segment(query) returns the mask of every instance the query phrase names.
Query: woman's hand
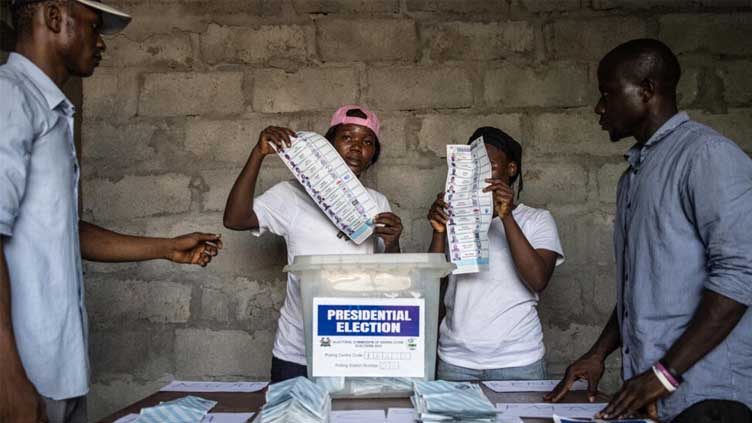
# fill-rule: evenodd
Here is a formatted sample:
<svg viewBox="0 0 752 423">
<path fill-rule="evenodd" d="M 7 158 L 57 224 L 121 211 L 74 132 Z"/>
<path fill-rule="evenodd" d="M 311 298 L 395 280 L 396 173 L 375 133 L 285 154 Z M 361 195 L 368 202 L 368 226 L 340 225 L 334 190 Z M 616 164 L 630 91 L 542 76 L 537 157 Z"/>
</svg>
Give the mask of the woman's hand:
<svg viewBox="0 0 752 423">
<path fill-rule="evenodd" d="M 403 228 L 400 217 L 395 214 L 390 212 L 385 212 L 377 215 L 374 220 L 376 226 L 374 229 L 374 234 L 375 234 L 383 239 L 385 246 L 385 252 L 389 253 L 400 252 L 399 238 L 401 235 Z"/>
<path fill-rule="evenodd" d="M 436 199 L 430 208 L 427 217 L 435 232 L 444 233 L 446 230 L 446 225 L 448 221 L 448 216 L 446 212 L 447 204 L 443 201 L 444 193 L 442 192 L 437 195 Z"/>
<path fill-rule="evenodd" d="M 485 179 L 489 184 L 485 189 L 484 187 L 483 192 L 493 192 L 493 198 L 494 208 L 499 218 L 503 218 L 509 215 L 514 207 L 514 192 L 510 186 L 507 183 L 500 179 Z"/>
<path fill-rule="evenodd" d="M 255 148 L 264 156 L 275 154 L 279 151 L 291 146 L 291 138 L 295 138 L 295 132 L 288 128 L 272 126 L 269 126 L 260 133 L 258 142 Z"/>
</svg>

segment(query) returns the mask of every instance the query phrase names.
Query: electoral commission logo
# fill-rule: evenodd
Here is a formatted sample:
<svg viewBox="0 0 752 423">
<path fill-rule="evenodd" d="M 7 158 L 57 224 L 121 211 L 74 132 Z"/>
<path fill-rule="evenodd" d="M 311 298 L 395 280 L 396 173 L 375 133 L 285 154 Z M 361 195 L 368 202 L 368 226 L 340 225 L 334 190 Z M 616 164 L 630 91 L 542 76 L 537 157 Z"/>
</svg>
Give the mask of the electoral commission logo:
<svg viewBox="0 0 752 423">
<path fill-rule="evenodd" d="M 318 330 L 317 337 L 326 336 L 367 336 L 418 337 L 420 333 L 420 306 L 398 306 L 380 305 L 376 306 L 362 305 L 319 305 L 317 310 L 318 324 Z"/>
</svg>

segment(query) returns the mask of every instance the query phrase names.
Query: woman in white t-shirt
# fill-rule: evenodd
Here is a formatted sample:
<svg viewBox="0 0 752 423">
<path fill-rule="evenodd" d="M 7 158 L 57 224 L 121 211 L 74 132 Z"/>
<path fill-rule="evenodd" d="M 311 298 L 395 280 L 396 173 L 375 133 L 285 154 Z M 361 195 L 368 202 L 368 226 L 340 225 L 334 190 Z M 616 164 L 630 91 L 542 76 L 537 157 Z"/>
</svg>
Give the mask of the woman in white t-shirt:
<svg viewBox="0 0 752 423">
<path fill-rule="evenodd" d="M 440 327 L 437 377 L 446 380 L 511 380 L 544 379 L 546 375 L 542 329 L 537 312 L 538 294 L 545 289 L 556 266 L 563 262 L 564 258 L 554 219 L 548 211 L 514 203 L 513 185 L 519 178 L 519 190 L 522 190 L 521 169 L 522 148 L 512 137 L 497 128 L 484 127 L 478 129 L 470 138 L 470 143 L 482 135 L 492 167 L 492 178 L 484 191 L 493 193 L 494 215 L 489 231 L 489 270 L 483 272 L 450 276 L 444 299 L 446 313 Z M 434 230 L 429 252 L 446 252 L 446 225 L 450 217 L 441 192 L 429 211 L 428 218 Z"/>
<path fill-rule="evenodd" d="M 376 225 L 373 238 L 357 245 L 339 232 L 297 181 L 281 182 L 254 199 L 254 192 L 263 157 L 276 153 L 275 149 L 283 149 L 290 146 L 290 138 L 296 134 L 291 129 L 271 126 L 261 132 L 258 143 L 252 151 L 244 168 L 238 177 L 229 195 L 224 215 L 224 226 L 234 230 L 249 230 L 257 236 L 267 231 L 283 237 L 286 243 L 289 263 L 298 255 L 327 254 L 368 254 L 376 252 L 386 252 L 395 253 L 400 251 L 399 238 L 403 229 L 400 218 L 391 212 L 388 201 L 381 193 L 368 189 L 378 206 L 380 213 L 374 219 Z M 377 161 L 380 153 L 379 133 L 380 125 L 376 115 L 362 106 L 342 106 L 332 117 L 330 128 L 325 136 L 332 144 L 353 172 L 358 177 Z M 287 290 L 285 301 L 280 311 L 278 329 L 274 343 L 271 373 L 271 381 L 275 382 L 307 375 L 302 308 L 299 282 L 293 274 L 288 273 Z"/>
</svg>

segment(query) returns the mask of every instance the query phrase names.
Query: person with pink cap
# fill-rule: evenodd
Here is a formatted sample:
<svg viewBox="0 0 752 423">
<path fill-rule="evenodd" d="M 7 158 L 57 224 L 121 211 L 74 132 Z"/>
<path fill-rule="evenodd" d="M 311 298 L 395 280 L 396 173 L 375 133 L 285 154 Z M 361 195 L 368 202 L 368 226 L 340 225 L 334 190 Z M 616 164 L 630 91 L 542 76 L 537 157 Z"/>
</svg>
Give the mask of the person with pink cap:
<svg viewBox="0 0 752 423">
<path fill-rule="evenodd" d="M 399 240 L 402 230 L 401 219 L 392 212 L 388 201 L 384 195 L 374 190 L 367 188 L 381 211 L 374 219 L 376 225 L 373 238 L 359 245 L 338 236 L 339 232 L 296 180 L 281 182 L 254 199 L 256 185 L 263 159 L 290 146 L 295 132 L 287 128 L 271 126 L 263 130 L 244 167 L 234 184 L 228 198 L 224 214 L 224 226 L 233 230 L 250 230 L 256 237 L 267 231 L 285 238 L 289 264 L 297 255 L 395 253 L 400 252 Z M 332 117 L 330 127 L 325 136 L 332 144 L 348 166 L 358 178 L 379 159 L 381 148 L 379 138 L 380 123 L 375 114 L 364 107 L 347 105 L 339 108 Z M 288 273 L 286 300 L 282 306 L 272 356 L 271 379 L 273 383 L 300 376 L 307 376 L 307 370 L 303 326 L 303 315 L 299 282 L 293 274 Z"/>
</svg>

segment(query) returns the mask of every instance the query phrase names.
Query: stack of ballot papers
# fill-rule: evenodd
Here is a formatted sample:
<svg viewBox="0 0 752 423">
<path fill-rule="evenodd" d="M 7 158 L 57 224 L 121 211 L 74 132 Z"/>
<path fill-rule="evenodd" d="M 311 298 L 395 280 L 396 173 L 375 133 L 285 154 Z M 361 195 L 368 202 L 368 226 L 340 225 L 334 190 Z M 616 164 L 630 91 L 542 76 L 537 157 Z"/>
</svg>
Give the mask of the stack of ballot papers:
<svg viewBox="0 0 752 423">
<path fill-rule="evenodd" d="M 156 406 L 142 409 L 135 423 L 200 423 L 211 409 L 217 404 L 217 402 L 193 396 L 187 396 L 182 398 L 167 402 L 164 402 Z"/>
<path fill-rule="evenodd" d="M 483 393 L 480 385 L 464 382 L 449 382 L 440 380 L 427 382 L 421 381 L 416 381 L 414 387 L 414 395 L 412 399 L 415 407 L 417 420 L 423 422 L 440 422 L 444 421 L 461 422 L 497 422 L 496 415 L 497 411 Z"/>
<path fill-rule="evenodd" d="M 299 377 L 270 385 L 266 394 L 266 403 L 260 411 L 260 423 L 273 423 L 294 422 L 305 423 L 309 422 L 316 423 L 324 423 L 329 422 L 329 416 L 331 408 L 331 399 L 327 391 L 304 377 Z"/>
</svg>

